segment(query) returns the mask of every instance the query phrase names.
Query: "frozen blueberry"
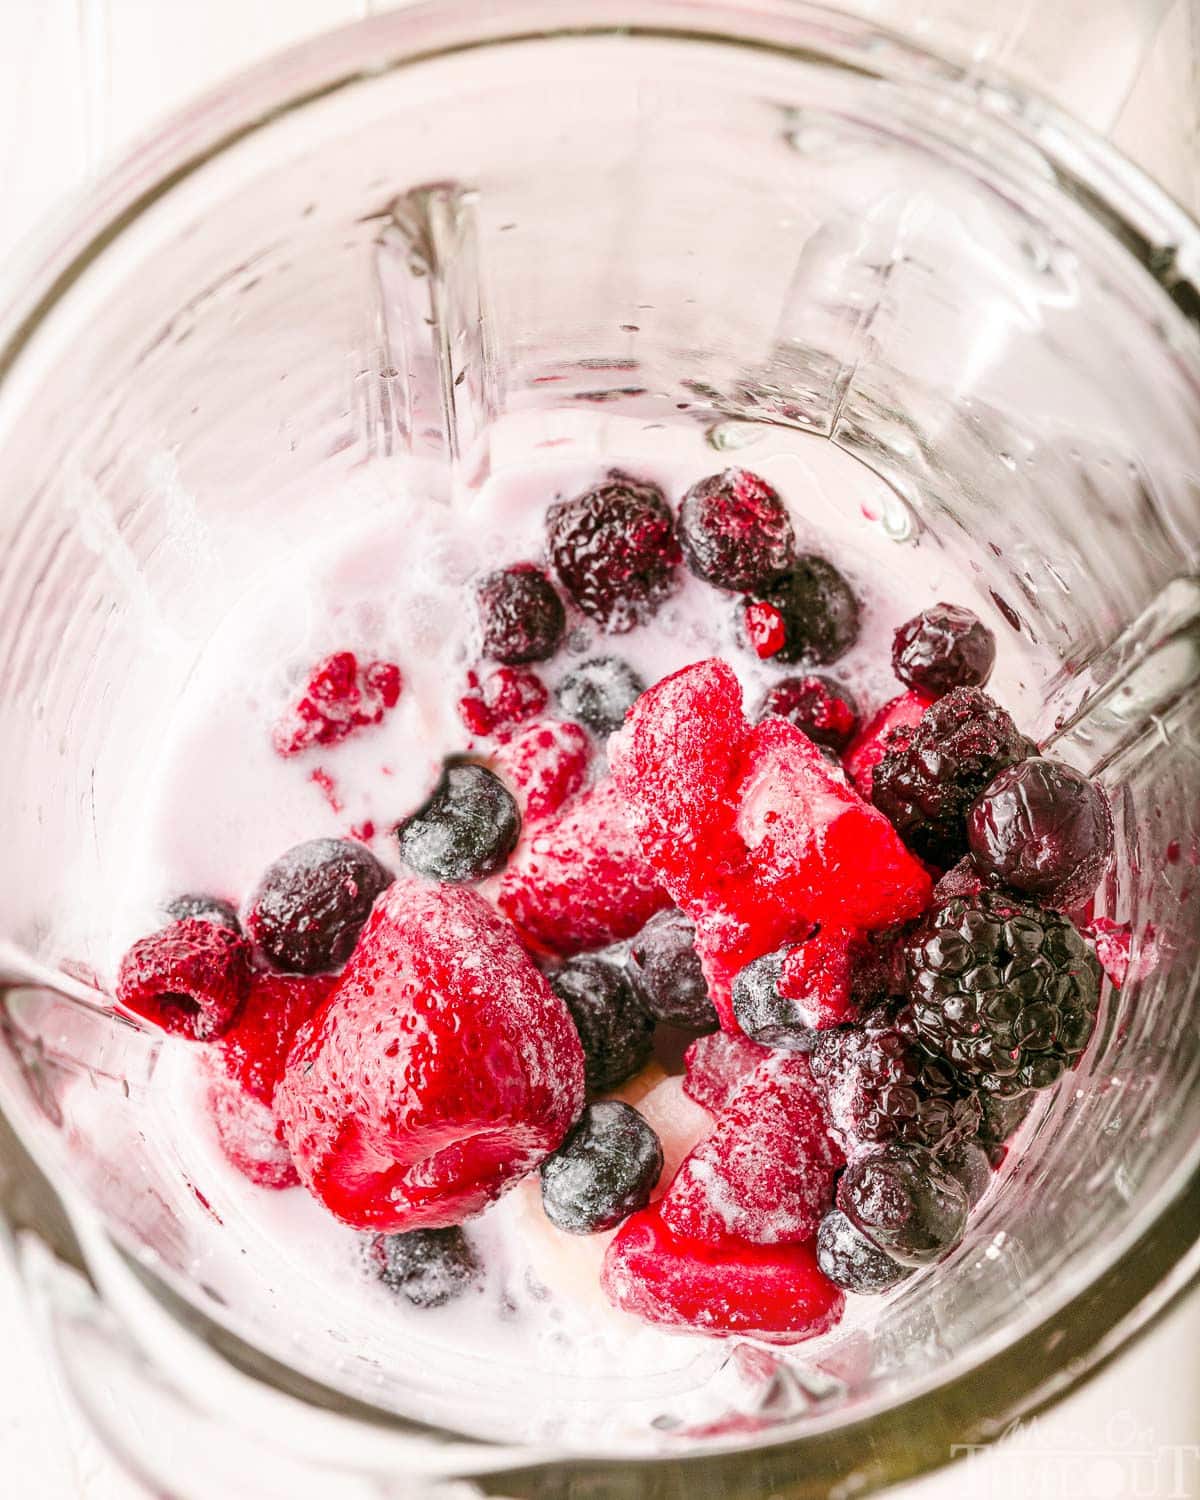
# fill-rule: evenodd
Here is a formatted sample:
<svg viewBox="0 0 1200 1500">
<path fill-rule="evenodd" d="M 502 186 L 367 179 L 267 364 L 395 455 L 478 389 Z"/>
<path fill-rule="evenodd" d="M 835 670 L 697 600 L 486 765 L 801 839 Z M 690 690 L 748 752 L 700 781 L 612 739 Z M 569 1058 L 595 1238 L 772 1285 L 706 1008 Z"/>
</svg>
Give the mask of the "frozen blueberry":
<svg viewBox="0 0 1200 1500">
<path fill-rule="evenodd" d="M 695 926 L 682 911 L 669 907 L 652 918 L 632 942 L 629 953 L 628 971 L 645 1005 L 656 1020 L 696 1033 L 705 1033 L 717 1029 L 718 1019 L 694 944 Z"/>
<path fill-rule="evenodd" d="M 424 1309 L 439 1307 L 462 1295 L 478 1282 L 481 1274 L 480 1263 L 460 1227 L 415 1230 L 405 1233 L 373 1236 L 369 1245 L 369 1259 L 378 1278 L 387 1288 L 415 1306 Z"/>
<path fill-rule="evenodd" d="M 972 611 L 959 606 L 941 602 L 915 616 L 897 629 L 893 640 L 892 661 L 896 676 L 910 688 L 935 697 L 943 696 L 957 687 L 982 687 L 989 679 L 995 662 L 996 646 L 994 635 Z"/>
<path fill-rule="evenodd" d="M 680 505 L 677 529 L 683 555 L 691 571 L 715 587 L 742 592 L 759 592 L 789 570 L 795 558 L 794 532 L 788 512 L 776 491 L 756 474 L 738 467 L 700 480 L 688 491 Z"/>
<path fill-rule="evenodd" d="M 543 1207 L 550 1221 L 566 1233 L 587 1234 L 609 1230 L 647 1204 L 663 1169 L 664 1155 L 658 1136 L 635 1109 L 620 1101 L 602 1101 L 588 1106 L 559 1148 L 540 1168 Z"/>
<path fill-rule="evenodd" d="M 800 556 L 791 572 L 765 592 L 763 598 L 782 616 L 785 632 L 784 644 L 774 655 L 775 660 L 791 663 L 829 664 L 843 656 L 857 641 L 859 633 L 859 605 L 849 583 L 833 565 L 821 556 L 809 554 Z"/>
<path fill-rule="evenodd" d="M 779 986 L 784 962 L 791 948 L 785 947 L 754 960 L 736 975 L 732 989 L 732 1003 L 734 1014 L 743 1032 L 761 1045 L 786 1050 L 810 1052 L 819 1034 L 799 1020 L 794 1004 L 780 995 Z"/>
<path fill-rule="evenodd" d="M 166 915 L 177 921 L 193 919 L 203 920 L 240 934 L 241 929 L 237 911 L 233 904 L 220 898 L 202 894 L 186 894 L 177 897 L 167 903 L 164 909 Z"/>
<path fill-rule="evenodd" d="M 768 690 L 760 708 L 759 719 L 772 715 L 786 718 L 817 745 L 841 753 L 853 737 L 858 725 L 858 710 L 854 698 L 846 688 L 828 676 L 812 674 L 781 679 Z"/>
<path fill-rule="evenodd" d="M 602 657 L 586 661 L 567 675 L 560 684 L 557 693 L 560 706 L 567 716 L 581 723 L 603 738 L 621 728 L 628 710 L 644 690 L 644 683 L 627 663 L 615 657 Z"/>
<path fill-rule="evenodd" d="M 832 1209 L 822 1220 L 818 1230 L 816 1244 L 818 1264 L 822 1272 L 837 1286 L 846 1291 L 866 1295 L 878 1294 L 887 1291 L 912 1274 L 912 1269 L 895 1261 L 858 1230 L 848 1217 L 838 1209 Z"/>
<path fill-rule="evenodd" d="M 244 915 L 245 929 L 272 967 L 287 973 L 315 973 L 340 967 L 349 956 L 377 896 L 393 881 L 390 873 L 360 842 L 321 838 L 294 847 L 269 866 L 249 900 Z"/>
<path fill-rule="evenodd" d="M 570 959 L 550 977 L 551 988 L 565 1002 L 576 1024 L 584 1054 L 586 1083 L 593 1095 L 616 1088 L 641 1069 L 650 1056 L 654 1021 L 622 970 L 606 960 L 589 954 Z"/>
<path fill-rule="evenodd" d="M 898 1262 L 915 1266 L 934 1262 L 961 1241 L 967 1218 L 968 1200 L 964 1187 L 930 1150 L 916 1145 L 893 1143 L 853 1159 L 839 1179 L 836 1204 L 862 1233 Z"/>
<path fill-rule="evenodd" d="M 501 868 L 515 846 L 522 826 L 517 804 L 502 782 L 488 768 L 472 763 L 447 765 L 437 788 L 425 805 L 395 828 L 401 857 L 411 867 L 428 877 L 453 884 L 479 880 Z"/>
<path fill-rule="evenodd" d="M 556 591 L 544 572 L 531 563 L 519 563 L 486 575 L 476 586 L 476 598 L 482 632 L 484 654 L 506 665 L 517 665 L 546 660 L 555 654 L 565 629 L 565 609 Z"/>
<path fill-rule="evenodd" d="M 942 1164 L 962 1185 L 966 1193 L 969 1207 L 973 1208 L 983 1196 L 991 1179 L 991 1168 L 987 1152 L 978 1141 L 967 1137 L 958 1137 L 950 1140 L 938 1148 L 937 1154 Z"/>
</svg>

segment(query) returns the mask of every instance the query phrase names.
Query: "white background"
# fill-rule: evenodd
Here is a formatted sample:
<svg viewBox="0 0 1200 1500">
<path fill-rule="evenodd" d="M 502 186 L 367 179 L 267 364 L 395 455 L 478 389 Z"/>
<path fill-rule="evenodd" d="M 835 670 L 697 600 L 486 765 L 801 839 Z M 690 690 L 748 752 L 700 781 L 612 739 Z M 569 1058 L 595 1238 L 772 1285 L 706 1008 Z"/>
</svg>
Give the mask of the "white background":
<svg viewBox="0 0 1200 1500">
<path fill-rule="evenodd" d="M 30 246 L 33 227 L 163 113 L 280 47 L 385 7 L 370 0 L 0 0 L 0 297 L 7 291 L 5 258 Z M 1200 0 L 975 0 L 848 0 L 847 6 L 954 46 L 1028 76 L 1105 132 L 1196 212 L 1200 200 Z M 1200 1295 L 1033 1431 L 1015 1435 L 1007 1450 L 893 1493 L 904 1500 L 977 1500 L 1025 1496 L 1069 1500 L 1174 1500 L 1195 1495 L 1200 1463 L 1184 1464 L 1190 1479 L 1179 1488 L 1161 1463 L 1159 1484 L 1147 1488 L 1143 1455 L 1200 1444 Z M 0 1257 L 0 1492 L 1 1500 L 131 1500 L 136 1493 L 67 1412 L 7 1263 Z M 1070 1474 L 1056 1488 L 1053 1473 Z"/>
</svg>

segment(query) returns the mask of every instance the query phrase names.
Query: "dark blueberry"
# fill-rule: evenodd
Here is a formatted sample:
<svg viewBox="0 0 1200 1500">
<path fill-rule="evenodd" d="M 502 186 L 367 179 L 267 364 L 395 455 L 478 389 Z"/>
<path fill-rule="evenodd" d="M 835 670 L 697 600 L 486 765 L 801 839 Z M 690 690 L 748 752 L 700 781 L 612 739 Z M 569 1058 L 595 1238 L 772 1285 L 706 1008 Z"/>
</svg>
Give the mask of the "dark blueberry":
<svg viewBox="0 0 1200 1500">
<path fill-rule="evenodd" d="M 654 1021 L 622 970 L 598 956 L 585 955 L 570 959 L 550 977 L 550 986 L 566 1004 L 575 1022 L 584 1053 L 586 1084 L 593 1095 L 618 1087 L 644 1066 L 651 1052 Z"/>
<path fill-rule="evenodd" d="M 677 530 L 684 559 L 693 573 L 715 587 L 742 592 L 760 592 L 791 568 L 795 557 L 795 538 L 789 514 L 776 491 L 756 474 L 738 467 L 705 478 L 691 487 L 680 504 Z"/>
<path fill-rule="evenodd" d="M 637 1110 L 620 1101 L 602 1101 L 588 1106 L 559 1148 L 540 1168 L 543 1207 L 552 1224 L 567 1233 L 587 1234 L 609 1230 L 647 1204 L 664 1166 L 663 1150 L 658 1137 Z"/>
<path fill-rule="evenodd" d="M 389 1289 L 417 1307 L 425 1309 L 439 1307 L 461 1296 L 480 1280 L 481 1265 L 460 1227 L 415 1230 L 405 1233 L 373 1236 L 369 1245 L 369 1258 L 379 1280 Z"/>
<path fill-rule="evenodd" d="M 912 1274 L 912 1268 L 896 1262 L 857 1229 L 848 1217 L 838 1209 L 833 1209 L 821 1220 L 816 1239 L 817 1258 L 820 1269 L 835 1285 L 846 1291 L 863 1295 L 873 1295 L 887 1291 Z"/>
<path fill-rule="evenodd" d="M 586 661 L 569 673 L 556 689 L 559 705 L 567 716 L 583 724 L 600 737 L 605 737 L 621 728 L 627 713 L 644 689 L 644 683 L 627 663 L 615 657 L 602 657 Z"/>
<path fill-rule="evenodd" d="M 778 1049 L 809 1052 L 814 1047 L 818 1033 L 798 1019 L 794 1003 L 780 995 L 779 987 L 784 961 L 791 948 L 785 947 L 754 960 L 736 975 L 732 988 L 732 1007 L 738 1023 L 745 1035 L 762 1045 Z"/>
<path fill-rule="evenodd" d="M 763 597 L 780 615 L 784 623 L 785 641 L 772 659 L 788 663 L 803 662 L 815 665 L 828 664 L 842 657 L 857 641 L 859 633 L 859 604 L 849 584 L 835 567 L 821 556 L 809 554 L 800 556 L 791 572 L 763 593 Z"/>
<path fill-rule="evenodd" d="M 1011 1096 L 988 1094 L 982 1096 L 983 1117 L 978 1132 L 978 1138 L 987 1151 L 993 1168 L 999 1167 L 1007 1154 L 1007 1143 L 1025 1121 L 1037 1099 L 1037 1091 L 1031 1090 L 1024 1093 Z"/>
<path fill-rule="evenodd" d="M 898 746 L 887 751 L 873 771 L 872 801 L 890 820 L 907 844 L 923 859 L 947 869 L 967 853 L 966 817 L 971 804 L 1003 768 L 1034 753 L 1034 747 L 1017 729 L 1008 713 L 978 688 L 958 688 L 932 705 Z"/>
<path fill-rule="evenodd" d="M 209 922 L 237 933 L 242 932 L 237 911 L 233 904 L 222 899 L 202 894 L 186 894 L 175 898 L 164 906 L 165 914 L 173 920 L 199 919 Z"/>
<path fill-rule="evenodd" d="M 847 689 L 827 676 L 813 674 L 785 678 L 774 684 L 765 695 L 759 713 L 759 719 L 772 714 L 787 719 L 818 745 L 841 753 L 853 737 L 858 725 L 858 710 L 854 699 Z"/>
<path fill-rule="evenodd" d="M 939 603 L 915 616 L 896 630 L 892 650 L 892 663 L 896 676 L 910 688 L 938 698 L 957 687 L 982 687 L 989 679 L 995 662 L 996 644 L 992 633 L 971 610 L 951 604 Z"/>
<path fill-rule="evenodd" d="M 273 968 L 290 973 L 316 973 L 340 967 L 350 955 L 377 896 L 391 884 L 393 877 L 363 845 L 355 841 L 320 838 L 294 847 L 269 866 L 247 904 L 244 920 L 246 930 Z"/>
<path fill-rule="evenodd" d="M 718 1019 L 694 944 L 695 929 L 690 919 L 680 910 L 670 907 L 652 918 L 631 943 L 628 964 L 629 973 L 645 1005 L 656 1020 L 696 1033 L 710 1032 L 718 1028 Z"/>
<path fill-rule="evenodd" d="M 607 480 L 579 497 L 551 505 L 546 517 L 548 553 L 560 581 L 577 606 L 609 633 L 622 633 L 647 622 L 677 589 L 680 554 L 669 506 L 658 487 L 613 472 Z"/>
<path fill-rule="evenodd" d="M 425 805 L 395 828 L 401 856 L 408 865 L 429 878 L 452 883 L 480 880 L 500 868 L 516 845 L 522 823 L 517 804 L 502 782 L 485 767 L 471 763 L 447 765 L 437 788 Z"/>
<path fill-rule="evenodd" d="M 483 639 L 484 654 L 506 665 L 518 665 L 546 660 L 553 656 L 560 643 L 566 624 L 565 609 L 554 587 L 543 571 L 530 563 L 519 563 L 487 575 L 476 585 L 476 597 Z"/>
<path fill-rule="evenodd" d="M 911 1012 L 918 1037 L 927 1049 L 941 1054 L 956 1071 L 987 1093 L 1011 1095 L 1053 1084 L 1083 1053 L 1094 1029 L 1100 994 L 1101 970 L 1094 953 L 1067 917 L 998 893 L 982 891 L 976 898 L 958 898 L 930 913 L 908 938 L 905 951 Z"/>
<path fill-rule="evenodd" d="M 917 1266 L 934 1262 L 961 1241 L 968 1213 L 967 1191 L 931 1151 L 919 1146 L 892 1143 L 851 1160 L 838 1182 L 837 1205 L 863 1234 L 900 1263 Z"/>
<path fill-rule="evenodd" d="M 991 1180 L 991 1168 L 988 1153 L 977 1140 L 967 1137 L 955 1137 L 938 1149 L 937 1155 L 942 1164 L 962 1185 L 966 1193 L 969 1207 L 973 1208 L 981 1199 Z"/>
<path fill-rule="evenodd" d="M 1036 756 L 1002 770 L 973 803 L 967 817 L 968 840 L 975 863 L 983 873 L 1040 902 L 1064 909 L 1078 906 L 1094 893 L 1113 850 L 1113 822 L 1107 798 L 1098 786 L 1071 767 Z"/>
</svg>

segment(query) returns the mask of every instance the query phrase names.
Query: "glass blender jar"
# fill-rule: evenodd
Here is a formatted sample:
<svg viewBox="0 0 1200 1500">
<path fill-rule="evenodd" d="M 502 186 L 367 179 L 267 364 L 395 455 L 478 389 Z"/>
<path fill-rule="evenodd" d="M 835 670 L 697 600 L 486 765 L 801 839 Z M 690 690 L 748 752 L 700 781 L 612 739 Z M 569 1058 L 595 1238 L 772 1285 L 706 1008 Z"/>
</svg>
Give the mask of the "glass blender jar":
<svg viewBox="0 0 1200 1500">
<path fill-rule="evenodd" d="M 119 1454 L 171 1495 L 406 1496 L 421 1492 L 539 1496 L 826 1495 L 835 1484 L 862 1492 L 927 1468 L 1053 1400 L 1171 1302 L 1200 1266 L 1200 1053 L 1196 999 L 1197 665 L 1200 652 L 1200 230 L 1105 145 L 1032 98 L 984 84 L 858 21 L 782 0 L 754 4 L 519 0 L 499 14 L 454 0 L 356 26 L 292 53 L 193 111 L 131 159 L 69 226 L 0 329 L 0 467 L 6 486 L 0 640 L 8 857 L 0 874 L 5 1000 L 0 1099 L 66 1218 L 27 1252 L 71 1388 Z M 1129 972 L 1080 1068 L 1043 1102 L 1030 1142 L 956 1251 L 810 1360 L 779 1369 L 731 1347 L 644 1382 L 556 1380 L 505 1361 L 398 1357 L 381 1331 L 307 1294 L 301 1269 L 256 1238 L 254 1224 L 213 1213 L 209 1188 L 156 1111 L 172 1078 L 170 1045 L 113 1013 L 105 996 L 129 839 L 163 739 L 206 642 L 275 556 L 331 525 L 331 493 L 381 495 L 414 462 L 473 486 L 509 462 L 512 423 L 538 411 L 702 432 L 718 464 L 781 451 L 881 483 L 877 526 L 901 571 L 942 553 L 969 573 L 1028 665 L 1025 729 L 1107 785 L 1117 811 L 1118 858 L 1099 905 L 1134 933 Z M 513 1388 L 545 1417 L 534 1438 L 513 1413 Z"/>
</svg>

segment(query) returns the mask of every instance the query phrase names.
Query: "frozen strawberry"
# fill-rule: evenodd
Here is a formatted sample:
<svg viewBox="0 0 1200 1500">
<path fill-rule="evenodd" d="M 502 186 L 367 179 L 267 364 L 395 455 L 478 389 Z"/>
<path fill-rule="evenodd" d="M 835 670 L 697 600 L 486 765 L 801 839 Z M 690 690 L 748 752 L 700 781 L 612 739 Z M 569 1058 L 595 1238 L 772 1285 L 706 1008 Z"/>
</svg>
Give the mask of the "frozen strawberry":
<svg viewBox="0 0 1200 1500">
<path fill-rule="evenodd" d="M 607 777 L 528 832 L 503 873 L 497 903 L 526 938 L 564 957 L 633 937 L 657 910 L 668 904 L 668 898 L 629 827 L 619 793 Z"/>
<path fill-rule="evenodd" d="M 403 684 L 399 667 L 388 661 L 373 661 L 361 666 L 355 654 L 346 650 L 331 655 L 314 664 L 298 698 L 276 722 L 272 736 L 277 754 L 288 758 L 314 745 L 334 745 L 358 729 L 380 723 L 387 712 L 398 703 Z"/>
<path fill-rule="evenodd" d="M 718 1031 L 699 1038 L 690 1045 L 685 1054 L 685 1071 L 683 1087 L 688 1096 L 714 1115 L 720 1115 L 736 1092 L 755 1069 L 772 1055 L 769 1049 L 736 1032 Z"/>
<path fill-rule="evenodd" d="M 216 1047 L 226 1074 L 263 1104 L 270 1106 L 296 1031 L 328 996 L 337 980 L 331 975 L 299 976 L 262 973 L 254 976 L 246 999 L 233 1025 L 221 1038 Z"/>
<path fill-rule="evenodd" d="M 796 1343 L 827 1331 L 839 1321 L 844 1307 L 844 1295 L 820 1272 L 812 1244 L 765 1245 L 731 1244 L 717 1246 L 673 1234 L 654 1205 L 629 1217 L 608 1248 L 602 1272 L 602 1287 L 615 1306 L 652 1323 L 719 1336 L 748 1335 L 779 1343 Z"/>
<path fill-rule="evenodd" d="M 503 920 L 474 891 L 405 878 L 378 901 L 336 989 L 297 1034 L 274 1103 L 302 1183 L 336 1216 L 357 1228 L 396 1232 L 455 1224 L 478 1212 L 556 1148 L 581 1110 L 584 1097 L 583 1054 L 571 1018 Z"/>
<path fill-rule="evenodd" d="M 197 1041 L 211 1041 L 229 1027 L 245 997 L 250 980 L 249 947 L 239 933 L 198 916 L 177 921 L 133 944 L 120 962 L 115 996 L 122 1006 L 167 1031 Z"/>
<path fill-rule="evenodd" d="M 206 1107 L 215 1127 L 218 1143 L 224 1156 L 247 1179 L 259 1186 L 278 1190 L 298 1185 L 298 1176 L 272 1110 L 235 1080 L 213 1070 L 206 1096 Z"/>
<path fill-rule="evenodd" d="M 543 720 L 522 729 L 497 748 L 493 758 L 493 767 L 513 790 L 526 822 L 537 822 L 555 812 L 582 786 L 586 778 L 591 752 L 591 742 L 585 730 L 577 723 Z"/>
<path fill-rule="evenodd" d="M 734 1094 L 710 1135 L 683 1162 L 661 1203 L 662 1219 L 675 1234 L 719 1244 L 731 1238 L 761 1245 L 810 1240 L 833 1202 L 835 1170 L 845 1162 L 841 1151 L 829 1134 L 822 1092 L 813 1081 L 807 1058 L 793 1053 L 775 1055 L 759 1066 Z"/>
<path fill-rule="evenodd" d="M 473 671 L 468 674 L 468 691 L 459 701 L 460 717 L 473 736 L 504 738 L 513 733 L 519 726 L 542 712 L 548 703 L 549 693 L 537 674 L 523 668 L 502 665 L 481 678 Z"/>
<path fill-rule="evenodd" d="M 906 741 L 904 731 L 914 729 L 934 699 L 915 691 L 909 691 L 889 701 L 865 725 L 846 750 L 843 761 L 846 773 L 861 796 L 869 802 L 871 796 L 874 770 L 889 749 L 900 748 Z M 897 739 L 892 740 L 893 733 L 897 734 Z"/>
<path fill-rule="evenodd" d="M 825 924 L 806 940 L 791 947 L 783 960 L 778 987 L 780 998 L 790 1004 L 798 1021 L 814 1032 L 852 1020 L 854 1010 L 853 995 L 856 970 L 860 953 L 865 946 L 857 933 Z"/>
</svg>

